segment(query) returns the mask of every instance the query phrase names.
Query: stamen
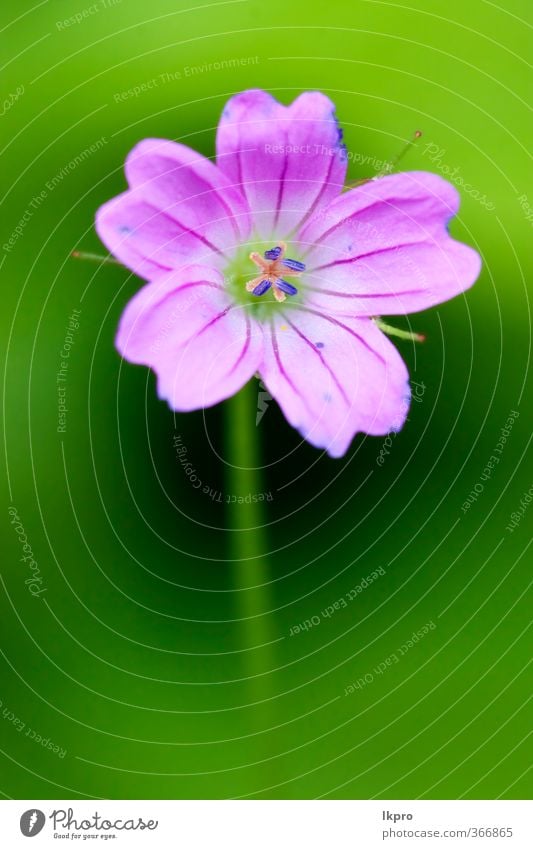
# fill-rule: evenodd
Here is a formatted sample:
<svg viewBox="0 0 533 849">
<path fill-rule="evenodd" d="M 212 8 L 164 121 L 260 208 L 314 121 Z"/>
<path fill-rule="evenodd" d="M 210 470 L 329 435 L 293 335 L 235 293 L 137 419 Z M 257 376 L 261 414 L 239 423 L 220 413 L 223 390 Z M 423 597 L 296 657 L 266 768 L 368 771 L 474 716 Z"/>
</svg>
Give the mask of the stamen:
<svg viewBox="0 0 533 849">
<path fill-rule="evenodd" d="M 263 258 L 260 254 L 254 251 L 250 253 L 249 258 L 260 268 L 267 273 L 269 269 L 271 264 L 271 263 Z"/>
<path fill-rule="evenodd" d="M 288 268 L 295 271 L 299 271 L 304 272 L 306 267 L 304 263 L 296 260 L 287 258 L 282 260 L 282 264 Z"/>
<path fill-rule="evenodd" d="M 244 285 L 247 291 L 258 297 L 263 296 L 271 287 L 275 299 L 280 302 L 286 300 L 286 295 L 293 296 L 298 293 L 298 289 L 280 276 L 299 277 L 306 267 L 304 263 L 297 260 L 284 258 L 287 247 L 286 243 L 281 242 L 277 245 L 265 251 L 263 256 L 254 251 L 249 254 L 250 258 L 261 271 L 260 276 L 249 281 Z"/>
<path fill-rule="evenodd" d="M 283 250 L 282 246 L 278 246 L 268 250 L 264 252 L 264 258 L 270 261 L 277 260 L 281 254 Z"/>
<path fill-rule="evenodd" d="M 264 278 L 253 290 L 253 294 L 256 296 L 261 296 L 267 292 L 271 288 L 272 284 L 270 280 Z"/>
<path fill-rule="evenodd" d="M 292 296 L 296 295 L 298 291 L 296 287 L 284 280 L 278 277 L 274 285 L 286 294 Z"/>
<path fill-rule="evenodd" d="M 245 287 L 248 292 L 252 293 L 259 283 L 262 281 L 263 277 L 260 276 L 253 279 L 249 281 L 245 284 Z"/>
</svg>

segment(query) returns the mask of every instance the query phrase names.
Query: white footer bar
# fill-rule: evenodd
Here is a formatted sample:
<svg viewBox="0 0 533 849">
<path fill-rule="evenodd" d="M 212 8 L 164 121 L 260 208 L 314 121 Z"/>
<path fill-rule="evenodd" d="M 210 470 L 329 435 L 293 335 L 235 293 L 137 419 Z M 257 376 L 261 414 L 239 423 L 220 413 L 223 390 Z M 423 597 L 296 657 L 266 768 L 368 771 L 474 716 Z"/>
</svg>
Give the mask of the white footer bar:
<svg viewBox="0 0 533 849">
<path fill-rule="evenodd" d="M 373 849 L 377 847 L 424 847 L 475 847 L 489 849 L 531 849 L 533 845 L 532 811 L 530 803 L 522 801 L 222 801 L 66 801 L 0 801 L 0 830 L 2 846 L 49 847 L 69 844 L 126 847 L 182 847 L 189 849 L 325 849 L 338 846 L 347 849 Z M 27 842 L 35 836 L 35 844 Z"/>
</svg>

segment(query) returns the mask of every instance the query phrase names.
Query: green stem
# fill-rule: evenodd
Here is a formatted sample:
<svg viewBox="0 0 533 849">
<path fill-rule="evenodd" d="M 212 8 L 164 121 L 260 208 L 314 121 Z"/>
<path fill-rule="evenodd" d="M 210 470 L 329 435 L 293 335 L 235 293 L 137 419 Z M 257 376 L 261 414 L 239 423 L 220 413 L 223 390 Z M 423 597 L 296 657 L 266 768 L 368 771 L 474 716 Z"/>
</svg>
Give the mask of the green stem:
<svg viewBox="0 0 533 849">
<path fill-rule="evenodd" d="M 260 429 L 256 427 L 256 418 L 259 383 L 253 379 L 245 388 L 225 404 L 226 464 L 226 495 L 237 496 L 236 504 L 229 502 L 227 519 L 229 548 L 232 561 L 233 582 L 243 663 L 245 702 L 251 706 L 247 712 L 249 733 L 259 735 L 252 742 L 254 760 L 266 760 L 259 770 L 258 787 L 279 782 L 275 761 L 270 760 L 272 754 L 270 729 L 277 724 L 275 694 L 272 677 L 277 664 L 274 649 L 277 636 L 270 588 L 272 577 L 268 569 L 265 512 L 266 500 L 259 500 L 259 496 L 266 496 L 261 468 Z"/>
<path fill-rule="evenodd" d="M 239 601 L 240 615 L 243 619 L 250 646 L 268 642 L 270 600 L 269 583 L 270 579 L 266 556 L 267 547 L 264 511 L 266 496 L 261 468 L 260 431 L 256 426 L 258 383 L 253 380 L 235 396 L 226 402 L 226 495 L 236 496 L 236 502 L 231 498 L 228 507 L 229 548 L 233 565 L 234 581 Z"/>
</svg>

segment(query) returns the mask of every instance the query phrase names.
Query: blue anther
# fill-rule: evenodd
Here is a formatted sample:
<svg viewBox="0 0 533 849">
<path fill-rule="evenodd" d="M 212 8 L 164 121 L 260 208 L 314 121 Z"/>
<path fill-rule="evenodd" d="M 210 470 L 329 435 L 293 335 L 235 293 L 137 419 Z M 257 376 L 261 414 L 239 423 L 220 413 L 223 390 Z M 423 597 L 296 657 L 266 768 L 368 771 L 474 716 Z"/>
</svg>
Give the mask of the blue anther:
<svg viewBox="0 0 533 849">
<path fill-rule="evenodd" d="M 282 252 L 282 248 L 279 246 L 268 250 L 264 254 L 264 258 L 268 260 L 277 260 Z"/>
<path fill-rule="evenodd" d="M 282 264 L 288 268 L 295 271 L 304 271 L 306 267 L 304 263 L 296 260 L 287 258 L 282 260 Z"/>
<path fill-rule="evenodd" d="M 298 291 L 296 287 L 286 281 L 282 279 L 276 279 L 276 286 L 282 291 L 286 294 L 292 296 L 296 295 Z"/>
<path fill-rule="evenodd" d="M 253 295 L 257 296 L 261 296 L 267 292 L 271 287 L 271 282 L 267 279 L 263 279 L 253 290 Z"/>
</svg>

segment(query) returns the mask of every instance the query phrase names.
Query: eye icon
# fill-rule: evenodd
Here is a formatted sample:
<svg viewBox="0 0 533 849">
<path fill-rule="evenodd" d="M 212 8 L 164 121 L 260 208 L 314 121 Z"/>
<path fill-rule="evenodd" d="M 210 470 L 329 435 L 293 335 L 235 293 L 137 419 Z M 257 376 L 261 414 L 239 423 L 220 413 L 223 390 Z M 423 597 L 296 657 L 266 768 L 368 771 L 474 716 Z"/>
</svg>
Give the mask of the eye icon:
<svg viewBox="0 0 533 849">
<path fill-rule="evenodd" d="M 23 813 L 20 819 L 20 829 L 23 835 L 29 837 L 36 836 L 43 828 L 46 819 L 44 813 L 38 809 L 30 809 Z"/>
</svg>

